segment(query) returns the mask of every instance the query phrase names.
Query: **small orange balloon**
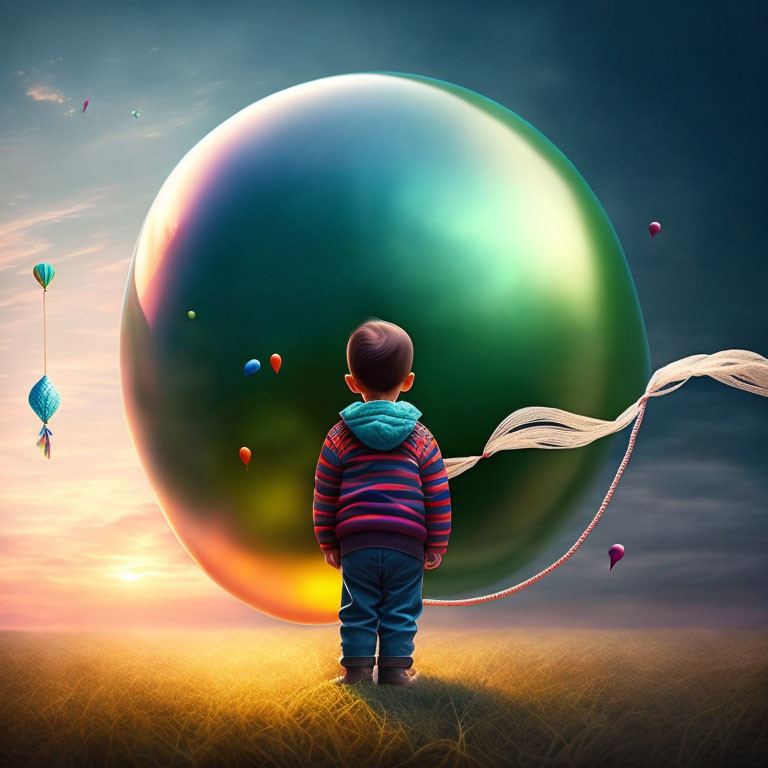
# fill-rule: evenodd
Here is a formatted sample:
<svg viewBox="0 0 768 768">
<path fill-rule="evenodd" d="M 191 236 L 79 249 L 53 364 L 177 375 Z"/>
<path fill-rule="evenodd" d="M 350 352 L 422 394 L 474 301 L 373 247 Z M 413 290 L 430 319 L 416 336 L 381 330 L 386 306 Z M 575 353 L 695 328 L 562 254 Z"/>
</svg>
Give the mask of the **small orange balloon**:
<svg viewBox="0 0 768 768">
<path fill-rule="evenodd" d="M 272 354 L 270 360 L 271 365 L 276 374 L 278 373 L 282 363 L 281 355 L 277 354 Z"/>
<path fill-rule="evenodd" d="M 251 458 L 251 450 L 247 447 L 241 447 L 239 454 L 242 461 L 247 468 L 250 462 Z"/>
</svg>

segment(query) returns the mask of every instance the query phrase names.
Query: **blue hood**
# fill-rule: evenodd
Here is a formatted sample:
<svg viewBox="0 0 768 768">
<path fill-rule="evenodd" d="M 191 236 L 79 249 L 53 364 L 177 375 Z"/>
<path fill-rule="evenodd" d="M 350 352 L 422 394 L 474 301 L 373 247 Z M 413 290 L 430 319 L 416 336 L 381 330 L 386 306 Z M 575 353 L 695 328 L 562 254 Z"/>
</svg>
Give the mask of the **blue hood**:
<svg viewBox="0 0 768 768">
<path fill-rule="evenodd" d="M 349 428 L 362 443 L 376 450 L 390 450 L 401 444 L 412 432 L 416 423 L 422 414 L 417 408 L 405 401 L 395 402 L 384 400 L 374 400 L 366 402 L 355 402 L 339 413 Z"/>
</svg>

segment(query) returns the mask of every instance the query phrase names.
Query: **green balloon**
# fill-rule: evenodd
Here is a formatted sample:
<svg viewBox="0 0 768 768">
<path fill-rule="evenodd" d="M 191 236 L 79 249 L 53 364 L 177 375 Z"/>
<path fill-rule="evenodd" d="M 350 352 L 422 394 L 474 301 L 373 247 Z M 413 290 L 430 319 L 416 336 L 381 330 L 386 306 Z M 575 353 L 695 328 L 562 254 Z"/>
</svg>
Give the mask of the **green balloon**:
<svg viewBox="0 0 768 768">
<path fill-rule="evenodd" d="M 123 311 L 121 350 L 124 401 L 135 444 L 168 521 L 194 559 L 219 584 L 260 611 L 294 622 L 335 621 L 341 590 L 339 572 L 325 565 L 311 527 L 314 472 L 323 438 L 354 397 L 344 385 L 346 339 L 357 325 L 373 316 L 402 325 L 414 339 L 416 384 L 406 397 L 418 407 L 446 457 L 477 455 L 504 416 L 529 405 L 551 406 L 602 419 L 613 419 L 642 394 L 649 375 L 649 354 L 641 310 L 623 251 L 606 213 L 578 171 L 551 142 L 513 112 L 465 88 L 428 78 L 396 73 L 362 73 L 328 78 L 289 88 L 249 106 L 216 128 L 184 157 L 163 185 L 144 223 L 133 258 Z M 453 533 L 441 568 L 425 574 L 425 597 L 462 596 L 505 583 L 549 544 L 569 517 L 610 446 L 605 440 L 580 449 L 515 451 L 495 455 L 452 481 Z M 241 361 L 279 351 L 284 364 L 279 377 L 243 377 Z M 193 325 L 178 320 L 191 301 L 206 319 Z M 249 472 L 244 472 L 237 454 L 242 445 L 253 451 Z"/>
<path fill-rule="evenodd" d="M 195 319 L 196 315 L 195 311 L 191 310 L 189 310 L 187 314 L 189 319 Z"/>
</svg>

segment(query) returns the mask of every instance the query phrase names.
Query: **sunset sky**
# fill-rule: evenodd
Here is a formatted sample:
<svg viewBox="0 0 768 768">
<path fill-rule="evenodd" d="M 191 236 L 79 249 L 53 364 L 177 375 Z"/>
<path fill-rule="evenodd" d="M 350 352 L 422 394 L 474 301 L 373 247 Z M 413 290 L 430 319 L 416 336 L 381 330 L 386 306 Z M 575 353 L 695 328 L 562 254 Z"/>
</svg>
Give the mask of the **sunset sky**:
<svg viewBox="0 0 768 768">
<path fill-rule="evenodd" d="M 5 8 L 0 33 L 0 629 L 265 626 L 278 624 L 235 600 L 207 578 L 186 554 L 164 520 L 130 441 L 121 400 L 118 360 L 120 314 L 129 263 L 143 218 L 164 180 L 185 153 L 223 120 L 267 94 L 319 77 L 356 71 L 393 70 L 427 75 L 469 87 L 509 107 L 542 131 L 569 157 L 591 185 L 614 223 L 634 276 L 646 322 L 654 369 L 683 356 L 738 347 L 768 355 L 766 172 L 763 31 L 750 15 L 752 4 L 674 9 L 646 2 L 620 10 L 612 4 L 528 3 L 428 3 L 294 2 L 200 3 L 134 4 L 114 10 L 97 3 L 43 3 Z M 767 626 L 768 401 L 712 382 L 695 380 L 671 396 L 651 402 L 631 466 L 605 520 L 576 557 L 552 577 L 517 597 L 465 613 L 436 608 L 424 612 L 427 623 L 471 621 L 516 625 L 673 626 Z M 53 459 L 46 462 L 35 447 L 39 423 L 26 401 L 30 388 L 42 374 L 42 304 L 31 268 L 43 260 L 57 270 L 48 294 L 48 372 L 62 395 L 62 406 L 51 422 Z M 595 512 L 625 448 L 626 433 L 621 433 L 604 468 L 549 551 L 508 581 L 521 580 L 563 553 Z M 627 558 L 608 575 L 606 550 L 618 540 L 627 547 Z M 645 228 L 653 218 L 662 222 L 663 232 L 651 243 Z"/>
</svg>

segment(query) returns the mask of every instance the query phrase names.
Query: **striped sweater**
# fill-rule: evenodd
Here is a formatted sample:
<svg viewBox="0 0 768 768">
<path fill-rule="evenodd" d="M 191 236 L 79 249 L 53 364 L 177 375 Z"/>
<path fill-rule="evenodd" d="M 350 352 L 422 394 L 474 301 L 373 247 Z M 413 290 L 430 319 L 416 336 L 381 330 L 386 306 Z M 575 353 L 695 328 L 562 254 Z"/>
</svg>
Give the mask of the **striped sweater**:
<svg viewBox="0 0 768 768">
<path fill-rule="evenodd" d="M 365 547 L 380 546 L 397 549 L 424 558 L 425 548 L 442 554 L 446 553 L 451 527 L 451 508 L 447 474 L 438 445 L 429 430 L 418 421 L 403 442 L 389 450 L 376 450 L 362 442 L 344 421 L 340 421 L 330 430 L 323 444 L 316 472 L 313 514 L 315 535 L 323 551 L 340 549 L 341 554 Z"/>
</svg>

